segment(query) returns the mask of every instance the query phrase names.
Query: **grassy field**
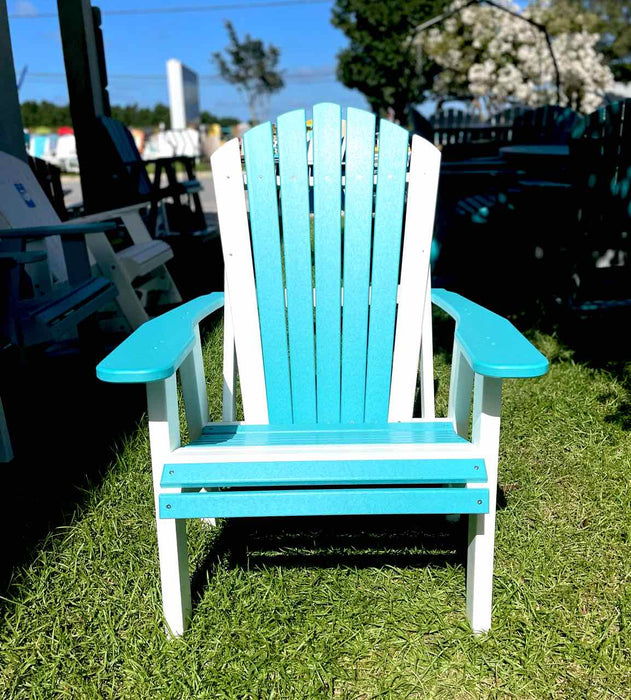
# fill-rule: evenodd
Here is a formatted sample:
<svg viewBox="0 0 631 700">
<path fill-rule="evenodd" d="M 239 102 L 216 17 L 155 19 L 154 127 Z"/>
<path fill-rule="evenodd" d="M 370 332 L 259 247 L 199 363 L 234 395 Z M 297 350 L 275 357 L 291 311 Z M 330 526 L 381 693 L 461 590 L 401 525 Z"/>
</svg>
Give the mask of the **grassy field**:
<svg viewBox="0 0 631 700">
<path fill-rule="evenodd" d="M 493 630 L 478 639 L 471 634 L 464 615 L 464 523 L 448 523 L 441 517 L 251 521 L 224 521 L 214 529 L 195 522 L 189 526 L 195 605 L 192 627 L 182 639 L 168 643 L 162 629 L 148 450 L 144 421 L 118 438 L 116 455 L 65 509 L 55 528 L 23 555 L 4 596 L 0 640 L 0 698 L 169 698 L 439 698 L 452 699 L 503 698 L 631 698 L 631 364 L 584 362 L 552 336 L 531 332 L 531 337 L 552 362 L 549 375 L 535 380 L 506 382 L 501 446 Z M 214 419 L 219 413 L 220 326 L 208 331 L 205 349 Z M 436 364 L 438 411 L 446 411 L 449 352 L 438 336 Z M 4 520 L 7 541 L 20 521 Z M 25 493 L 40 494 L 45 485 L 34 482 Z"/>
</svg>

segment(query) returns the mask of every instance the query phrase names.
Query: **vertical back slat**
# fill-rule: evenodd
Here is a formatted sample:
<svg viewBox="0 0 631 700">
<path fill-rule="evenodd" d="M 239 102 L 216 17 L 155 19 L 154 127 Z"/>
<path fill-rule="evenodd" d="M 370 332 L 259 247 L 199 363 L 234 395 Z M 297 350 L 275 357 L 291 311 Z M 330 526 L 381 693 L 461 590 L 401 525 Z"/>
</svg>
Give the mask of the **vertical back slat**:
<svg viewBox="0 0 631 700">
<path fill-rule="evenodd" d="M 375 116 L 367 112 L 349 108 L 347 114 L 346 145 L 343 280 L 341 409 L 341 419 L 342 423 L 363 422 L 364 414 L 367 342 L 369 287 L 375 153 L 374 148 Z"/>
<path fill-rule="evenodd" d="M 211 158 L 214 185 L 223 253 L 226 279 L 230 286 L 229 304 L 225 313 L 231 313 L 231 327 L 235 335 L 237 360 L 245 421 L 253 423 L 268 423 L 266 392 L 254 275 L 246 202 L 239 144 L 238 139 L 234 139 L 215 151 Z"/>
<path fill-rule="evenodd" d="M 278 143 L 285 278 L 287 294 L 287 317 L 293 415 L 294 423 L 316 423 L 316 411 L 312 268 L 306 129 L 306 117 L 303 109 L 281 115 L 278 119 L 277 128 Z"/>
<path fill-rule="evenodd" d="M 341 370 L 341 166 L 341 111 L 339 106 L 331 104 L 317 104 L 313 111 L 313 171 L 314 193 L 314 229 L 316 354 L 317 362 L 317 420 L 321 423 L 336 423 L 340 422 Z"/>
<path fill-rule="evenodd" d="M 250 214 L 250 222 L 258 304 L 269 419 L 271 423 L 292 423 L 292 412 L 285 307 L 277 200 L 276 179 L 271 126 L 269 122 L 247 131 L 243 138 Z"/>
<path fill-rule="evenodd" d="M 413 415 L 416 381 L 418 370 L 424 312 L 429 313 L 432 306 L 426 300 L 430 270 L 429 264 L 440 162 L 440 152 L 428 141 L 413 135 L 410 165 L 400 282 L 399 297 L 390 394 L 389 421 L 393 422 L 409 420 Z"/>
<path fill-rule="evenodd" d="M 379 128 L 379 145 L 372 262 L 371 291 L 366 379 L 365 422 L 387 421 L 390 390 L 395 318 L 396 311 L 404 201 L 408 152 L 408 132 L 388 121 L 381 120 Z"/>
</svg>

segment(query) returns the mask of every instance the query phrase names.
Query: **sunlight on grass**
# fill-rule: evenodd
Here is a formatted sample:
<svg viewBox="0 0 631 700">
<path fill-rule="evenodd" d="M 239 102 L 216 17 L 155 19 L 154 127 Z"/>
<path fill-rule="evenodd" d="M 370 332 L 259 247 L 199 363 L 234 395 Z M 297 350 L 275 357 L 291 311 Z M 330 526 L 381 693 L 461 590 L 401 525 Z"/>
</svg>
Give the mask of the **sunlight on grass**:
<svg viewBox="0 0 631 700">
<path fill-rule="evenodd" d="M 148 447 L 144 424 L 128 438 L 103 482 L 92 491 L 70 525 L 51 534 L 30 566 L 17 573 L 4 603 L 0 643 L 0 697 L 5 698 L 605 698 L 631 698 L 631 408 L 629 367 L 615 373 L 581 364 L 551 336 L 530 334 L 552 362 L 550 373 L 538 380 L 506 382 L 503 415 L 493 628 L 487 637 L 473 638 L 464 615 L 463 523 L 446 523 L 443 518 L 382 518 L 223 522 L 214 530 L 193 522 L 189 528 L 196 603 L 191 629 L 182 639 L 168 643 L 162 629 Z M 221 327 L 209 331 L 205 346 L 212 419 L 221 418 Z M 438 349 L 436 374 L 439 410 L 445 412 L 448 386 L 448 352 Z"/>
</svg>

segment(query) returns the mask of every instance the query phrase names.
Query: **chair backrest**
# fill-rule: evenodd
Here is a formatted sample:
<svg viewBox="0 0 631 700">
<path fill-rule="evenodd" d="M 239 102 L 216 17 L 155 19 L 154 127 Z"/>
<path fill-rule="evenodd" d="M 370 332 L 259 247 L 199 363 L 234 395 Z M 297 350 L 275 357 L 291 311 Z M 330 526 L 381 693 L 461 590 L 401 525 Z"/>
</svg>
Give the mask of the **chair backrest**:
<svg viewBox="0 0 631 700">
<path fill-rule="evenodd" d="M 439 150 L 422 138 L 409 135 L 408 131 L 382 119 L 377 134 L 374 114 L 349 107 L 346 117 L 345 159 L 342 164 L 341 108 L 330 103 L 313 107 L 313 176 L 307 160 L 306 114 L 302 109 L 284 114 L 277 119 L 278 155 L 275 159 L 271 123 L 263 123 L 244 134 L 245 186 L 239 140 L 234 139 L 217 150 L 211 158 L 225 265 L 228 306 L 234 328 L 237 359 L 246 421 L 277 424 L 354 423 L 407 420 L 412 417 L 417 385 L 422 330 L 424 371 L 431 373 L 429 263 L 440 158 Z"/>
<path fill-rule="evenodd" d="M 574 130 L 570 144 L 571 168 L 577 192 L 579 227 L 577 242 L 590 257 L 596 258 L 606 250 L 616 250 L 623 253 L 622 257 L 627 258 L 631 252 L 631 98 L 604 106 L 584 118 Z"/>
<path fill-rule="evenodd" d="M 64 193 L 61 178 L 61 169 L 53 164 L 43 159 L 31 156 L 29 156 L 29 164 L 39 183 L 42 189 L 48 198 L 60 219 L 64 221 L 68 219 L 68 214 L 64 200 Z"/>
<path fill-rule="evenodd" d="M 28 164 L 21 160 L 4 152 L 0 152 L 0 228 L 22 228 L 60 225 L 61 221 Z M 68 277 L 61 239 L 57 236 L 46 238 L 45 245 L 48 258 L 48 268 L 56 281 L 66 281 Z M 47 287 L 46 283 L 42 282 L 42 287 Z M 6 243 L 0 245 L 12 246 Z"/>
<path fill-rule="evenodd" d="M 101 127 L 103 161 L 102 166 L 103 176 L 110 194 L 109 208 L 114 208 L 149 200 L 151 196 L 152 185 L 144 163 L 131 133 L 123 123 L 112 117 L 101 116 L 97 119 Z"/>
<path fill-rule="evenodd" d="M 535 109 L 528 110 L 516 116 L 513 124 L 512 135 L 512 142 L 522 144 L 567 144 L 574 128 L 580 119 L 580 115 L 571 109 L 553 105 L 546 105 Z"/>
<path fill-rule="evenodd" d="M 427 119 L 412 105 L 408 105 L 408 110 L 412 131 L 416 134 L 433 143 L 433 127 L 431 122 Z"/>
</svg>

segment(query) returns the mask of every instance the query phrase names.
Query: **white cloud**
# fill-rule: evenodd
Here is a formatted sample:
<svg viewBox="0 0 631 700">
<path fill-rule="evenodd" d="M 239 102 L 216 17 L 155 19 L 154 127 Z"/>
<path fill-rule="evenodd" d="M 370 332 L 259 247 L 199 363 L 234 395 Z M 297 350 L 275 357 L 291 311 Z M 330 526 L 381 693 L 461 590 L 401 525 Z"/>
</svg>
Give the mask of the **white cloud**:
<svg viewBox="0 0 631 700">
<path fill-rule="evenodd" d="M 36 16 L 38 13 L 37 9 L 33 3 L 29 0 L 18 0 L 15 4 L 15 8 L 14 13 L 17 16 Z"/>
</svg>

